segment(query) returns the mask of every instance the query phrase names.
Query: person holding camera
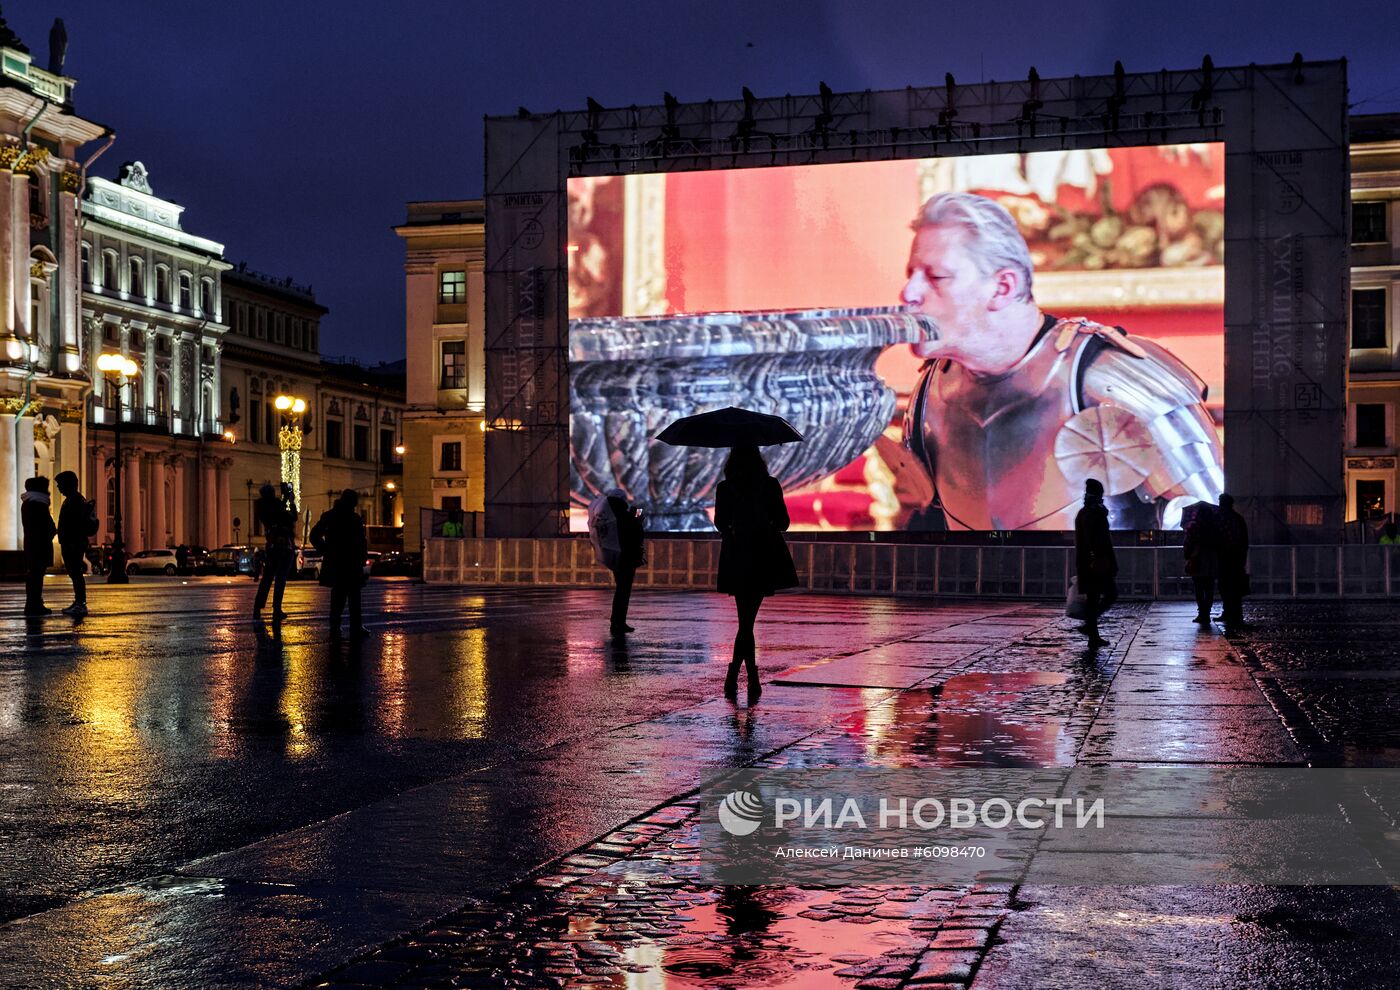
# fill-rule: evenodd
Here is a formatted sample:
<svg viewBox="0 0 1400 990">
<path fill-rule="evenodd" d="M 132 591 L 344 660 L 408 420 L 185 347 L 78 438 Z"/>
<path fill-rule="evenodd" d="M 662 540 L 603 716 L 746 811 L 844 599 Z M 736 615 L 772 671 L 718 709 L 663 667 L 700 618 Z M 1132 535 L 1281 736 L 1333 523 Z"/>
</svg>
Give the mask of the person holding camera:
<svg viewBox="0 0 1400 990">
<path fill-rule="evenodd" d="M 255 599 L 254 614 L 259 615 L 266 604 L 270 588 L 273 596 L 274 622 L 288 617 L 282 607 L 285 585 L 295 557 L 294 535 L 298 512 L 294 498 L 292 484 L 283 482 L 280 493 L 270 484 L 263 485 L 254 507 L 255 518 L 262 527 L 265 538 L 265 564 L 262 570 Z"/>
</svg>

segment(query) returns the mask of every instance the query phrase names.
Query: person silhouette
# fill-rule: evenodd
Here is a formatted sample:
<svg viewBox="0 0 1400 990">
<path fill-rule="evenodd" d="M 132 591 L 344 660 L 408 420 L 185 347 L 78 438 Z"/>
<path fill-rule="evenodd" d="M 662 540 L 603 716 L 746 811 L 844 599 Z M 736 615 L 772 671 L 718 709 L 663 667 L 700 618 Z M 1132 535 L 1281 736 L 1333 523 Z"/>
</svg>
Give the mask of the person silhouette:
<svg viewBox="0 0 1400 990">
<path fill-rule="evenodd" d="M 1183 547 L 1186 573 L 1192 578 L 1198 610 L 1194 622 L 1207 627 L 1211 622 L 1210 613 L 1213 604 L 1216 578 L 1218 571 L 1218 540 L 1215 523 L 1215 508 L 1208 503 L 1198 503 L 1194 508 L 1193 515 L 1185 530 Z"/>
<path fill-rule="evenodd" d="M 23 539 L 23 552 L 26 570 L 26 597 L 24 615 L 39 616 L 50 614 L 52 610 L 45 606 L 42 592 L 45 573 L 53 563 L 53 546 L 56 530 L 50 507 L 49 479 L 42 475 L 25 480 L 25 489 L 21 496 L 21 516 Z"/>
<path fill-rule="evenodd" d="M 1104 486 L 1096 479 L 1086 479 L 1083 506 L 1075 518 L 1075 554 L 1078 583 L 1087 600 L 1085 621 L 1080 630 L 1088 636 L 1090 648 L 1106 645 L 1107 641 L 1099 635 L 1098 620 L 1117 600 L 1116 577 L 1118 570 L 1110 532 L 1108 512 L 1104 504 Z"/>
<path fill-rule="evenodd" d="M 331 589 L 330 614 L 330 632 L 332 639 L 339 640 L 341 619 L 348 603 L 350 634 L 354 640 L 369 634 L 361 623 L 361 590 L 368 580 L 365 571 L 368 549 L 365 525 L 357 511 L 359 494 L 352 489 L 345 489 L 331 508 L 324 512 L 310 533 L 310 541 L 323 555 L 319 582 Z"/>
<path fill-rule="evenodd" d="M 754 623 L 764 598 L 798 583 L 792 557 L 781 534 L 787 530 L 790 521 L 779 482 L 770 476 L 756 445 L 734 446 L 725 465 L 725 476 L 717 488 L 714 524 L 722 535 L 716 589 L 735 598 L 738 624 L 732 659 L 724 683 L 724 695 L 732 700 L 737 696 L 737 680 L 740 663 L 746 667 L 748 685 L 747 694 L 750 705 L 758 700 L 762 692 L 756 665 Z"/>
</svg>

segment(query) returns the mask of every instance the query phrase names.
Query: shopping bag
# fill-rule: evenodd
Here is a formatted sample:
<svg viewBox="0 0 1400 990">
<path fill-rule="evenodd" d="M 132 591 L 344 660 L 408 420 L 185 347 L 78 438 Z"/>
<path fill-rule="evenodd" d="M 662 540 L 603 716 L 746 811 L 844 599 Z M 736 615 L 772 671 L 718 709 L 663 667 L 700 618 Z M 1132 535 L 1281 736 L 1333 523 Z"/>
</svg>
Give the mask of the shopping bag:
<svg viewBox="0 0 1400 990">
<path fill-rule="evenodd" d="M 1086 618 L 1088 609 L 1087 596 L 1080 591 L 1077 575 L 1071 577 L 1067 591 L 1065 614 L 1067 618 L 1082 620 Z"/>
</svg>

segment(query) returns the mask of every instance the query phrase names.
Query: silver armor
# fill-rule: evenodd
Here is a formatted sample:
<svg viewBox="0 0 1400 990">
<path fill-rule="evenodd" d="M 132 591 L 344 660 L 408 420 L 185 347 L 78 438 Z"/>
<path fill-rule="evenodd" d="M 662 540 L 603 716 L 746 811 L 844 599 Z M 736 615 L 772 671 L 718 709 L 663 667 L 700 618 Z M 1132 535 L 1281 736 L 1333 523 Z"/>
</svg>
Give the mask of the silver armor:
<svg viewBox="0 0 1400 990">
<path fill-rule="evenodd" d="M 936 488 L 949 528 L 985 530 L 1072 529 L 1088 477 L 1103 482 L 1111 527 L 1123 529 L 1176 528 L 1184 505 L 1198 500 L 1216 502 L 1224 486 L 1222 447 L 1212 418 L 1205 407 L 1206 385 L 1171 353 L 1151 342 L 1132 339 L 1118 329 L 1080 319 L 1064 319 L 1045 330 L 1015 366 L 999 376 L 977 376 L 947 359 L 928 362 L 911 399 L 904 426 L 907 446 L 924 462 Z"/>
</svg>

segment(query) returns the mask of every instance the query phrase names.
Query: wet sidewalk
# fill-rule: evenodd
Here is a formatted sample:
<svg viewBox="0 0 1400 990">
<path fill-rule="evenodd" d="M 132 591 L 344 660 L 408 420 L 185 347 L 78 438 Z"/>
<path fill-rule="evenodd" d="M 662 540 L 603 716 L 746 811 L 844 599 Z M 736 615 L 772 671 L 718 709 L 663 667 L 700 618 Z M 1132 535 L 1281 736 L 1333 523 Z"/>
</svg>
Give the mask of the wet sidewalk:
<svg viewBox="0 0 1400 990">
<path fill-rule="evenodd" d="M 359 652 L 326 643 L 319 621 L 320 589 L 298 588 L 280 638 L 244 616 L 251 587 L 146 585 L 96 596 L 90 619 L 26 626 L 7 609 L 0 721 L 7 924 L 0 928 L 0 976 L 15 986 L 838 986 L 1244 986 L 1388 985 L 1400 907 L 1389 888 L 713 887 L 683 879 L 681 866 L 696 856 L 693 792 L 738 766 L 888 768 L 1177 764 L 1239 766 L 1396 765 L 1397 622 L 1384 607 L 1293 606 L 1253 610 L 1259 628 L 1234 644 L 1190 624 L 1186 605 L 1125 605 L 1104 629 L 1112 645 L 1092 654 L 1052 605 L 785 596 L 767 603 L 759 621 L 760 663 L 769 685 L 754 709 L 715 697 L 734 628 L 728 600 L 701 594 L 639 595 L 632 614 L 639 631 L 621 645 L 604 638 L 606 594 L 562 591 L 472 593 L 377 583 L 375 635 Z"/>
</svg>

